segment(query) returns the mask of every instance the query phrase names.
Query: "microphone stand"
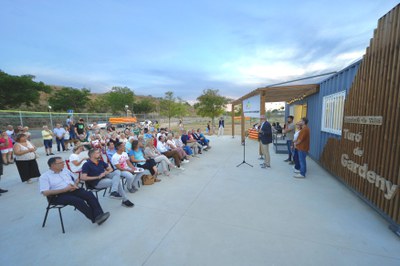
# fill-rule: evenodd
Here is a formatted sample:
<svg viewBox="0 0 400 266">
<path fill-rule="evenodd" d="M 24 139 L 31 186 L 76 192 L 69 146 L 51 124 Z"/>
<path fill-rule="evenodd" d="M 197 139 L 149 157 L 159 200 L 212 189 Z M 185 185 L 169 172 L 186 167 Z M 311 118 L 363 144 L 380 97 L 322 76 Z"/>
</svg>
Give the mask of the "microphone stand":
<svg viewBox="0 0 400 266">
<path fill-rule="evenodd" d="M 250 164 L 245 161 L 246 155 L 246 138 L 247 138 L 246 136 L 243 142 L 243 162 L 237 165 L 237 167 L 239 167 L 244 164 L 248 165 L 248 166 L 252 167 L 254 166 Z"/>
</svg>

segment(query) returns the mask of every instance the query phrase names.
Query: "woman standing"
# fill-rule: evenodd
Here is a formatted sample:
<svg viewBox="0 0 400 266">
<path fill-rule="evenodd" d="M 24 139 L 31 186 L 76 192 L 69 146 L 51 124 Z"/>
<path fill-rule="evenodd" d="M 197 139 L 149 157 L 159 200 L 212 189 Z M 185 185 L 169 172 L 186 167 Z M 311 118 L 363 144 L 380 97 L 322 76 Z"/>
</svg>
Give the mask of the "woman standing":
<svg viewBox="0 0 400 266">
<path fill-rule="evenodd" d="M 49 127 L 45 125 L 44 127 L 43 125 L 42 136 L 46 153 L 47 156 L 52 155 L 54 155 L 54 153 L 52 153 L 52 143 L 53 137 L 54 135 L 52 131 L 47 128 Z"/>
<path fill-rule="evenodd" d="M 3 175 L 3 163 L 2 156 L 0 156 L 0 178 L 1 180 L 1 176 Z M 0 187 L 0 196 L 2 192 L 3 193 L 9 192 L 7 191 L 9 190 L 1 189 Z"/>
<path fill-rule="evenodd" d="M 0 149 L 2 157 L 3 163 L 5 165 L 11 164 L 14 163 L 13 158 L 12 160 L 13 150 L 13 143 L 11 137 L 9 137 L 6 131 L 5 131 L 1 133 L 0 142 Z"/>
<path fill-rule="evenodd" d="M 25 134 L 17 134 L 16 141 L 13 148 L 15 156 L 16 165 L 22 182 L 32 183 L 32 178 L 39 177 L 40 174 L 36 160 L 36 147 L 32 143 L 28 141 Z"/>
</svg>

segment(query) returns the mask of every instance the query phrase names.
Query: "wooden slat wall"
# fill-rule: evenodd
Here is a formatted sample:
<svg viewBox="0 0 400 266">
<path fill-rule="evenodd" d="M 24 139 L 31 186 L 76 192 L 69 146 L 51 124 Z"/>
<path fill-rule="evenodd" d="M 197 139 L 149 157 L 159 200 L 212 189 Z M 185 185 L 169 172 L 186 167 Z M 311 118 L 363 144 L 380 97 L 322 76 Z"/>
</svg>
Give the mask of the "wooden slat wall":
<svg viewBox="0 0 400 266">
<path fill-rule="evenodd" d="M 362 134 L 362 141 L 358 143 L 344 139 L 343 134 L 341 139 L 329 139 L 320 158 L 321 164 L 361 194 L 389 217 L 396 223 L 400 225 L 400 188 L 396 189 L 396 194 L 389 200 L 384 197 L 384 192 L 366 180 L 341 165 L 341 154 L 348 154 L 351 160 L 361 165 L 368 163 L 368 169 L 388 180 L 393 184 L 400 185 L 400 50 L 400 5 L 398 5 L 379 20 L 377 28 L 374 32 L 374 36 L 370 43 L 348 95 L 346 99 L 344 116 L 383 116 L 383 125 L 367 125 L 347 123 L 343 123 L 343 129 L 347 129 L 351 132 Z M 353 150 L 358 147 L 365 153 L 360 157 L 353 154 Z"/>
</svg>

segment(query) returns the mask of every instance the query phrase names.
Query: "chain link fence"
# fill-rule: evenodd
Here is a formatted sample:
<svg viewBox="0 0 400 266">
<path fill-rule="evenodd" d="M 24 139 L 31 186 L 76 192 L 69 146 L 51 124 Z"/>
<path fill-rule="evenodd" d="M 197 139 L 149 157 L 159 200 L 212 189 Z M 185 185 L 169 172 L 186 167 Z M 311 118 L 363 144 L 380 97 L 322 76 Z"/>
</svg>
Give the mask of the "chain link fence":
<svg viewBox="0 0 400 266">
<path fill-rule="evenodd" d="M 75 122 L 80 118 L 84 118 L 86 124 L 102 121 L 108 122 L 110 117 L 120 117 L 122 116 L 109 113 L 74 113 L 44 112 L 19 111 L 7 110 L 0 110 L 0 130 L 6 129 L 7 125 L 11 125 L 15 127 L 20 125 L 27 126 L 31 129 L 41 129 L 44 125 L 48 125 L 50 128 L 54 128 L 57 123 L 64 125 L 66 122 L 68 116 L 72 116 Z M 159 122 L 160 126 L 164 127 L 169 125 L 169 121 L 167 117 L 162 116 L 155 114 L 137 114 L 136 117 L 138 122 L 147 120 Z M 204 118 L 195 116 L 193 117 L 183 117 L 182 120 L 184 124 L 202 124 L 206 125 L 210 118 Z M 178 118 L 171 118 L 170 122 L 172 127 L 178 126 L 180 119 Z M 225 121 L 229 123 L 231 122 L 231 117 L 225 117 Z"/>
</svg>

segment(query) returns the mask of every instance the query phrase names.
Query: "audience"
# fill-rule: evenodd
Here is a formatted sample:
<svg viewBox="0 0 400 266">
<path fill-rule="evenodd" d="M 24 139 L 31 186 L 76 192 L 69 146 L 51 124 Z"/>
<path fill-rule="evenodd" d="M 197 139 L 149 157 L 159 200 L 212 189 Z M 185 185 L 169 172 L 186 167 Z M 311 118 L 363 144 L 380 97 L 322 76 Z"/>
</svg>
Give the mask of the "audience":
<svg viewBox="0 0 400 266">
<path fill-rule="evenodd" d="M 105 162 L 102 159 L 100 151 L 95 149 L 91 149 L 88 154 L 89 154 L 89 159 L 84 164 L 82 168 L 82 174 L 81 179 L 86 182 L 87 187 L 96 189 L 109 188 L 110 186 L 111 190 L 110 197 L 116 199 L 122 199 L 122 206 L 127 207 L 132 207 L 135 205 L 127 198 L 121 182 L 121 170 L 115 170 Z"/>
<path fill-rule="evenodd" d="M 173 158 L 177 169 L 184 170 L 183 166 L 182 168 L 181 165 L 181 161 L 179 153 L 175 150 L 170 150 L 170 148 L 166 144 L 166 140 L 164 135 L 160 135 L 157 142 L 157 148 L 160 153 L 164 155 L 168 158 Z"/>
<path fill-rule="evenodd" d="M 68 205 L 72 205 L 81 212 L 93 223 L 100 225 L 108 219 L 110 215 L 109 212 L 104 213 L 96 197 L 90 192 L 78 187 L 78 180 L 74 180 L 72 173 L 68 170 L 64 168 L 64 162 L 61 157 L 51 157 L 48 161 L 49 170 L 39 177 L 39 181 L 41 193 L 48 198 L 49 202 L 53 204 Z"/>
<path fill-rule="evenodd" d="M 75 125 L 71 117 L 64 128 L 58 122 L 53 133 L 47 126 L 43 126 L 42 134 L 45 151 L 47 156 L 53 155 L 52 150 L 53 137 L 56 137 L 57 147 L 59 152 L 68 150 L 67 141 L 76 142 L 72 153 L 69 157 L 71 171 L 64 168 L 64 162 L 61 157 L 51 157 L 47 162 L 50 169 L 41 175 L 36 160 L 36 147 L 30 143 L 26 134 L 19 134 L 15 132 L 26 132 L 30 135 L 28 127 L 19 126 L 17 131 L 9 124 L 7 132 L 3 132 L 0 139 L 0 148 L 2 154 L 0 165 L 12 163 L 12 151 L 16 154 L 17 167 L 23 182 L 31 183 L 31 178 L 39 176 L 40 191 L 51 203 L 58 204 L 72 205 L 94 223 L 101 224 L 111 215 L 107 212 L 105 214 L 96 198 L 91 192 L 78 187 L 79 179 L 75 177 L 74 173 L 81 172 L 81 181 L 85 181 L 87 188 L 97 189 L 110 188 L 110 198 L 121 199 L 123 207 L 131 207 L 135 205 L 127 198 L 124 188 L 125 179 L 127 191 L 134 193 L 138 190 L 135 185 L 142 175 L 148 173 L 156 177 L 154 181 L 159 182 L 158 175 L 170 176 L 170 168 L 184 170 L 180 163 L 187 163 L 190 155 L 200 153 L 204 147 L 206 151 L 209 147 L 209 140 L 205 138 L 200 129 L 189 134 L 182 130 L 183 134 L 175 134 L 167 128 L 160 128 L 157 121 L 154 126 L 126 128 L 118 130 L 111 126 L 107 127 L 107 131 L 93 127 L 89 132 L 81 118 Z M 102 152 L 106 154 L 110 164 L 103 161 Z M 90 149 L 88 156 L 82 154 L 85 148 Z M 8 190 L 0 189 L 0 195 Z M 0 177 L 3 170 L 1 166 Z M 17 142 L 13 147 L 13 141 Z"/>
</svg>

